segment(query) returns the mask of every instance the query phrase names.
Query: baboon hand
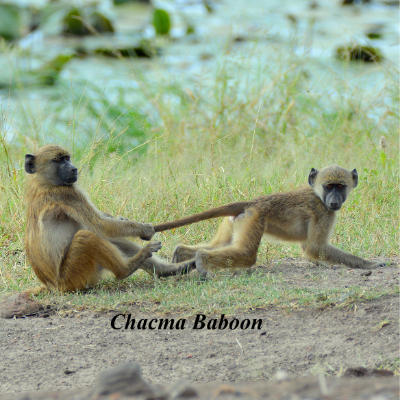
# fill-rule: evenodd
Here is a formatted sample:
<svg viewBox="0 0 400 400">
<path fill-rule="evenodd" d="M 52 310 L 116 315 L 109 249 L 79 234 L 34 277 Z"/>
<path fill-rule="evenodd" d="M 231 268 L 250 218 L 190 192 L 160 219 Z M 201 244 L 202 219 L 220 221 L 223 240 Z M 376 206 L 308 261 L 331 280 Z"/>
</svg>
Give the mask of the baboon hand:
<svg viewBox="0 0 400 400">
<path fill-rule="evenodd" d="M 142 232 L 140 236 L 141 239 L 143 240 L 147 240 L 147 241 L 151 239 L 155 233 L 154 227 L 150 224 L 149 223 L 145 223 L 143 224 L 142 225 Z"/>
<path fill-rule="evenodd" d="M 177 273 L 180 274 L 188 274 L 194 269 L 196 269 L 196 264 L 194 259 L 190 261 L 182 263 L 179 268 Z"/>
<path fill-rule="evenodd" d="M 386 267 L 386 263 L 382 262 L 376 262 L 364 260 L 364 262 L 359 265 L 353 267 L 355 268 L 371 270 L 375 269 L 380 268 Z"/>
<path fill-rule="evenodd" d="M 386 263 L 382 262 L 379 262 L 372 265 L 373 270 L 374 269 L 377 268 L 381 268 L 386 267 Z"/>
</svg>

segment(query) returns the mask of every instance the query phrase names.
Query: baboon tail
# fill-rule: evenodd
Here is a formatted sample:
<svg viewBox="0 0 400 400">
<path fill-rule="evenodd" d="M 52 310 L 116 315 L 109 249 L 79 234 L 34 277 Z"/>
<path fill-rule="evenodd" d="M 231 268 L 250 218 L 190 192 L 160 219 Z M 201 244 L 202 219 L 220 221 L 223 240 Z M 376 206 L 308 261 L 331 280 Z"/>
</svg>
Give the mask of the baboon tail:
<svg viewBox="0 0 400 400">
<path fill-rule="evenodd" d="M 254 203 L 251 201 L 244 201 L 240 202 L 235 202 L 213 208 L 209 210 L 176 220 L 160 224 L 154 226 L 155 232 L 159 232 L 179 227 L 198 222 L 203 220 L 225 216 L 236 216 L 243 212 L 247 208 Z"/>
</svg>

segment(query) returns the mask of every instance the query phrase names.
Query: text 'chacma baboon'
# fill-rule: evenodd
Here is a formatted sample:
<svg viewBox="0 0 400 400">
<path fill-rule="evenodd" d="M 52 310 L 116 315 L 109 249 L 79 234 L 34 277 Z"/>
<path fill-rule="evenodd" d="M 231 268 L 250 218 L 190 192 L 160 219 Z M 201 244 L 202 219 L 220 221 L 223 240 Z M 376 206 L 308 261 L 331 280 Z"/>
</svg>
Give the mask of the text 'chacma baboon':
<svg viewBox="0 0 400 400">
<path fill-rule="evenodd" d="M 97 283 L 101 276 L 102 268 L 111 271 L 117 279 L 124 279 L 139 268 L 158 276 L 167 276 L 176 274 L 182 265 L 169 263 L 151 254 L 161 248 L 161 242 L 149 242 L 144 248 L 125 237 L 139 237 L 145 240 L 150 240 L 154 233 L 153 225 L 126 220 L 125 218 L 115 218 L 96 209 L 76 183 L 78 176 L 77 168 L 71 164 L 69 152 L 56 145 L 47 145 L 38 150 L 35 155 L 27 154 L 25 158 L 25 169 L 29 176 L 26 193 L 27 213 L 27 223 L 25 240 L 28 259 L 36 275 L 47 288 L 64 292 L 84 289 Z M 37 293 L 42 289 L 38 288 L 29 292 Z"/>
<path fill-rule="evenodd" d="M 255 264 L 259 245 L 263 234 L 287 241 L 300 242 L 306 257 L 311 260 L 345 265 L 352 268 L 371 268 L 385 265 L 366 260 L 339 249 L 329 244 L 336 221 L 336 215 L 351 191 L 358 184 L 358 175 L 356 170 L 349 171 L 334 164 L 321 170 L 311 169 L 308 180 L 309 185 L 288 192 L 265 195 L 250 201 L 239 201 L 220 206 L 188 217 L 154 226 L 156 233 L 214 217 L 231 216 L 224 219 L 211 243 L 192 246 L 180 245 L 175 249 L 172 262 L 194 259 L 198 271 L 206 276 L 208 269 L 249 267 Z"/>
</svg>

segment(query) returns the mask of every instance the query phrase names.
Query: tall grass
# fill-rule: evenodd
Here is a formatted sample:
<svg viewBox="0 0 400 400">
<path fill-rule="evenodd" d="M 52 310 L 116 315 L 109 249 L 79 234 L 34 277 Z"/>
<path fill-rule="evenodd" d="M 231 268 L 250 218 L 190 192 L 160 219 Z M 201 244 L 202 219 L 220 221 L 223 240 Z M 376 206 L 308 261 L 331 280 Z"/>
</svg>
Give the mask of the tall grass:
<svg viewBox="0 0 400 400">
<path fill-rule="evenodd" d="M 398 256 L 398 172 L 398 111 L 399 99 L 397 73 L 390 65 L 374 66 L 370 74 L 382 83 L 377 92 L 365 91 L 362 84 L 350 85 L 347 78 L 328 70 L 317 79 L 312 79 L 307 60 L 291 54 L 273 61 L 273 66 L 258 59 L 255 52 L 247 58 L 223 56 L 213 72 L 189 82 L 181 81 L 166 75 L 156 81 L 148 79 L 136 66 L 132 71 L 138 82 L 137 104 L 127 100 L 130 89 L 121 87 L 112 99 L 98 87 L 89 84 L 61 82 L 45 114 L 32 110 L 32 104 L 24 100 L 25 92 L 19 92 L 20 109 L 14 113 L 7 109 L 2 111 L 3 119 L 0 134 L 0 253 L 0 292 L 25 289 L 37 283 L 25 257 L 23 241 L 25 222 L 23 157 L 45 143 L 56 142 L 73 149 L 76 163 L 80 170 L 80 184 L 99 208 L 108 213 L 154 223 L 170 220 L 223 203 L 291 189 L 306 182 L 310 167 L 320 168 L 333 163 L 349 168 L 357 168 L 360 178 L 359 186 L 350 196 L 340 214 L 332 242 L 341 248 L 363 257 L 384 256 Z M 157 235 L 163 242 L 162 256 L 170 257 L 174 246 L 179 243 L 195 243 L 211 239 L 218 221 L 207 221 Z M 259 263 L 265 263 L 267 259 L 301 255 L 298 246 L 264 241 L 259 252 Z M 385 137 L 387 147 L 379 146 L 381 136 Z"/>
</svg>

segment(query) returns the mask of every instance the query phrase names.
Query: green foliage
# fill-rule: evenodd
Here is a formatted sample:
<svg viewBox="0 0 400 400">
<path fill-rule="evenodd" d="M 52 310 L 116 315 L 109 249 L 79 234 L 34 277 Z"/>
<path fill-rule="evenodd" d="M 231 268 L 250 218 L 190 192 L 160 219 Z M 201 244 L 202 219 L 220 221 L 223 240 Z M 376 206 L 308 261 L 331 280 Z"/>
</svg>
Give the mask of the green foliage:
<svg viewBox="0 0 400 400">
<path fill-rule="evenodd" d="M 146 147 L 143 143 L 149 139 L 149 125 L 146 118 L 136 107 L 126 104 L 122 98 L 118 97 L 111 103 L 96 86 L 86 85 L 82 87 L 77 86 L 75 91 L 72 93 L 74 105 L 81 114 L 86 115 L 90 115 L 97 122 L 97 130 L 95 139 L 90 132 L 81 132 L 76 139 L 76 143 L 78 147 L 83 149 L 89 147 L 96 150 L 93 154 L 92 164 L 94 164 L 100 154 L 107 154 L 115 152 L 119 154 L 135 150 L 131 157 L 138 158 L 146 152 Z M 98 101 L 93 101 L 94 95 Z"/>
<path fill-rule="evenodd" d="M 20 38 L 22 31 L 22 10 L 17 6 L 10 4 L 0 4 L 0 37 L 1 37 L 7 40 L 15 40 Z"/>
<path fill-rule="evenodd" d="M 135 2 L 138 0 L 115 0 L 112 2 L 116 5 L 119 5 L 131 2 Z"/>
<path fill-rule="evenodd" d="M 54 85 L 56 82 L 60 73 L 65 66 L 71 59 L 73 55 L 65 54 L 60 54 L 51 60 L 47 63 L 40 69 L 35 72 L 36 73 L 40 83 L 46 85 Z"/>
<path fill-rule="evenodd" d="M 127 47 L 112 47 L 114 48 L 106 47 L 100 47 L 95 49 L 94 52 L 95 54 L 99 54 L 107 57 L 118 58 L 141 57 L 146 58 L 151 58 L 155 56 L 159 51 L 155 46 L 153 42 L 147 39 L 142 39 L 135 45 Z"/>
<path fill-rule="evenodd" d="M 64 27 L 63 28 L 63 33 L 67 35 L 85 36 L 97 33 L 114 33 L 114 28 L 110 20 L 105 16 L 98 11 L 94 11 L 90 14 L 83 8 L 81 9 L 74 7 L 66 14 L 63 20 Z"/>
<path fill-rule="evenodd" d="M 110 20 L 105 16 L 99 12 L 95 10 L 92 14 L 90 19 L 93 26 L 96 31 L 100 33 L 112 33 L 115 31 L 113 26 Z"/>
<path fill-rule="evenodd" d="M 383 60 L 383 57 L 381 52 L 378 48 L 370 46 L 353 45 L 351 46 L 341 46 L 337 48 L 336 53 L 336 58 L 347 61 L 354 61 L 375 62 L 379 62 Z"/>
<path fill-rule="evenodd" d="M 63 33 L 66 34 L 81 36 L 89 35 L 91 33 L 88 27 L 83 18 L 81 11 L 77 8 L 72 8 L 66 15 L 63 21 L 64 25 L 63 29 Z"/>
<path fill-rule="evenodd" d="M 157 36 L 158 35 L 168 35 L 170 30 L 171 26 L 170 16 L 169 16 L 168 12 L 162 9 L 155 9 L 153 15 L 153 25 L 156 31 Z"/>
</svg>

